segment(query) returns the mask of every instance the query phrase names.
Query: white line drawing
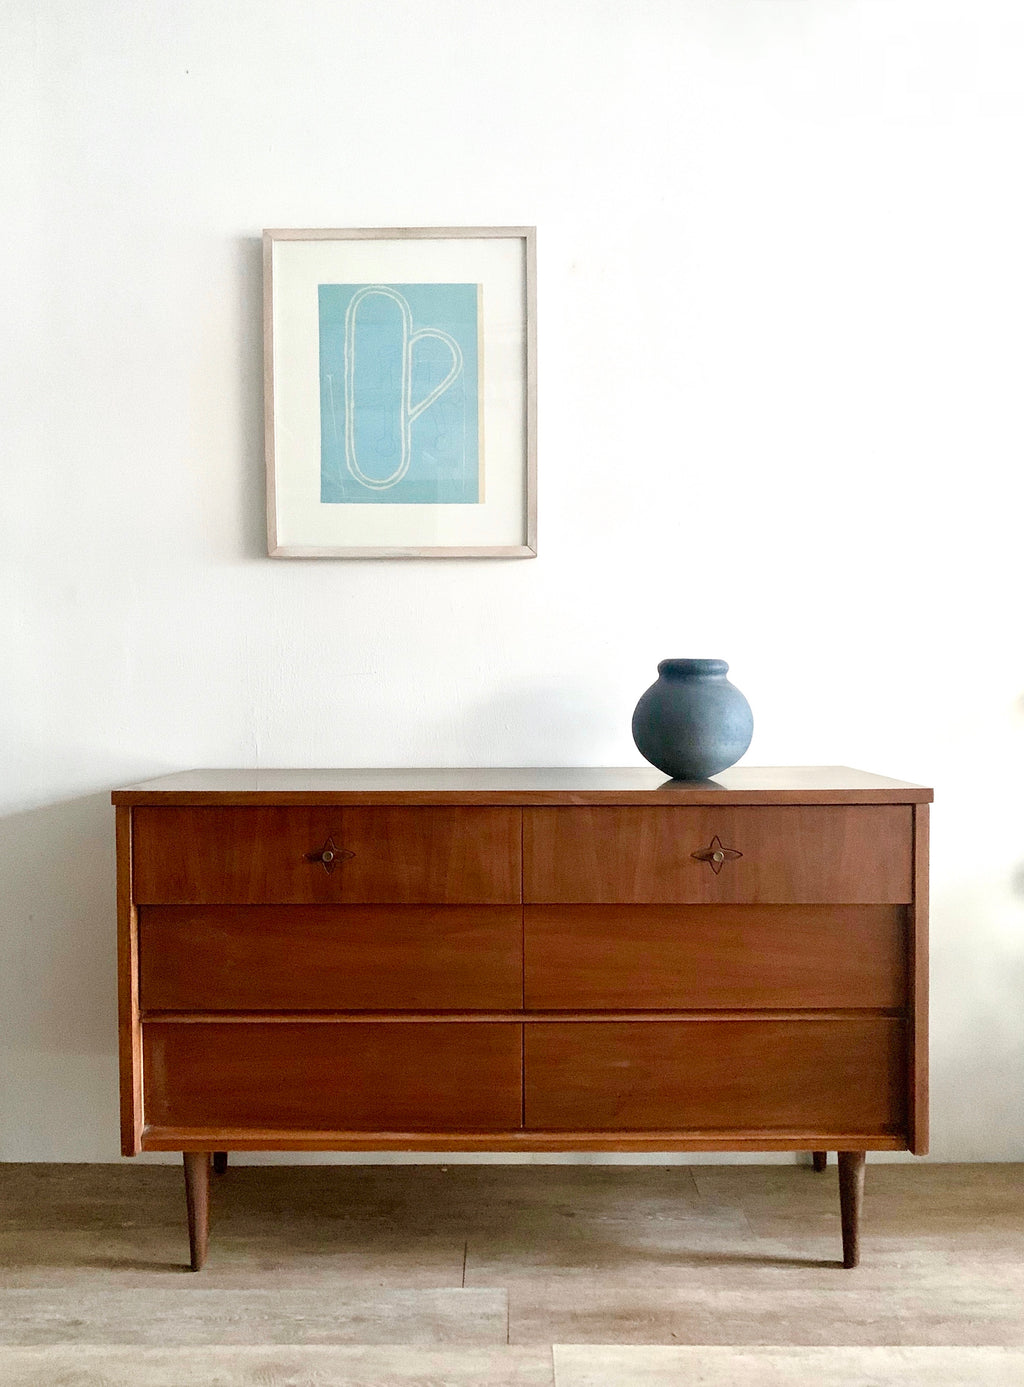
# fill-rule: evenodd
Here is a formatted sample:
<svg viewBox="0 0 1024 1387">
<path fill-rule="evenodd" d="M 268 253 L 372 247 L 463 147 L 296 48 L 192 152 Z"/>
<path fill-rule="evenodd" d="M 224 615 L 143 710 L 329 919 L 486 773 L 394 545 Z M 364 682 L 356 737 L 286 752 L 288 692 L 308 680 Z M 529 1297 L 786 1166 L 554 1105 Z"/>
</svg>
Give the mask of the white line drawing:
<svg viewBox="0 0 1024 1387">
<path fill-rule="evenodd" d="M 423 328 L 413 332 L 411 307 L 405 297 L 393 288 L 383 285 L 366 285 L 353 295 L 346 309 L 344 351 L 345 416 L 345 454 L 347 470 L 363 485 L 374 490 L 386 490 L 396 485 L 407 474 L 411 460 L 411 423 L 449 389 L 461 373 L 464 365 L 463 353 L 457 341 L 441 328 Z M 370 478 L 359 466 L 355 446 L 355 393 L 356 319 L 358 306 L 367 298 L 374 295 L 390 299 L 398 305 L 402 316 L 402 365 L 400 425 L 401 455 L 395 470 L 383 479 Z M 416 342 L 432 337 L 448 347 L 452 357 L 452 366 L 447 376 L 418 403 L 412 403 L 412 357 Z M 331 400 L 333 413 L 333 386 Z"/>
</svg>

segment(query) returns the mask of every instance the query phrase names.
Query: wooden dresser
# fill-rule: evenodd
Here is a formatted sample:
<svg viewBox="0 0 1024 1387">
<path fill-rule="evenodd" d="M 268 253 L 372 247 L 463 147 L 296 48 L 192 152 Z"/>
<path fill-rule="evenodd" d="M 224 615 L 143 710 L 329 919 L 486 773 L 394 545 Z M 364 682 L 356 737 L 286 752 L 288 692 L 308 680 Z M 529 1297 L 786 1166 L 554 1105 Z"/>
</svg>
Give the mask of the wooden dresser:
<svg viewBox="0 0 1024 1387">
<path fill-rule="evenodd" d="M 113 792 L 117 813 L 122 1151 L 183 1151 L 193 1268 L 205 1260 L 210 1158 L 222 1169 L 229 1150 L 616 1151 L 811 1150 L 820 1169 L 829 1149 L 838 1151 L 845 1265 L 855 1265 L 865 1151 L 927 1149 L 927 819 L 931 790 L 844 768 L 733 769 L 706 783 L 669 782 L 654 769 L 598 770 L 208 771 L 177 774 Z"/>
</svg>

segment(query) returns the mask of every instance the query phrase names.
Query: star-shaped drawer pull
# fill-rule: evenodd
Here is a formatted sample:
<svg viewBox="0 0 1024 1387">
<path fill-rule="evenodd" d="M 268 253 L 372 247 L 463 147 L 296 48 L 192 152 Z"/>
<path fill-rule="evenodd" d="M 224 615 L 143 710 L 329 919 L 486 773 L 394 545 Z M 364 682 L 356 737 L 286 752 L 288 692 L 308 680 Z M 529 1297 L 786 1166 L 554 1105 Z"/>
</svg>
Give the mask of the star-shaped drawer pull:
<svg viewBox="0 0 1024 1387">
<path fill-rule="evenodd" d="M 716 875 L 720 872 L 725 862 L 741 858 L 743 854 L 738 850 L 723 846 L 718 835 L 715 835 L 708 847 L 692 853 L 691 857 L 696 860 L 708 863 Z"/>
<path fill-rule="evenodd" d="M 320 863 L 329 875 L 341 861 L 353 858 L 355 854 L 348 850 L 338 848 L 335 843 L 333 837 L 328 837 L 323 847 L 311 853 L 306 854 L 305 860 L 312 863 Z"/>
</svg>

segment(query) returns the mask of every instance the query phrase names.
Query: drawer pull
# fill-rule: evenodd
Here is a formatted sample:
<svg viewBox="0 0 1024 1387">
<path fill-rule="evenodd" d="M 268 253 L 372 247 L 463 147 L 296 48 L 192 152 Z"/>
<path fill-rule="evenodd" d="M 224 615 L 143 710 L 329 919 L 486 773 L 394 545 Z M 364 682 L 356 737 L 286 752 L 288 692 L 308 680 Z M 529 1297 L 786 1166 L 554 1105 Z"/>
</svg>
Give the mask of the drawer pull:
<svg viewBox="0 0 1024 1387">
<path fill-rule="evenodd" d="M 353 858 L 355 854 L 350 851 L 338 848 L 332 837 L 328 837 L 323 847 L 305 856 L 305 860 L 312 863 L 320 863 L 329 875 L 341 861 Z"/>
<path fill-rule="evenodd" d="M 691 854 L 692 859 L 708 863 L 716 875 L 720 872 L 725 862 L 741 858 L 743 854 L 737 850 L 723 846 L 719 837 L 715 835 L 708 847 Z"/>
</svg>

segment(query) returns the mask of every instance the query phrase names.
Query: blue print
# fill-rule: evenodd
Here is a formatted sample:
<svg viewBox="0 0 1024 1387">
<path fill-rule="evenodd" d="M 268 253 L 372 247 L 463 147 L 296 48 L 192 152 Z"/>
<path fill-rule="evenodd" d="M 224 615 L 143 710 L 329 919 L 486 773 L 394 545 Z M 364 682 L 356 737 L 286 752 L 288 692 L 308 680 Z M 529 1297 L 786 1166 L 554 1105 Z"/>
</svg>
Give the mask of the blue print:
<svg viewBox="0 0 1024 1387">
<path fill-rule="evenodd" d="M 321 503 L 477 504 L 481 499 L 479 421 L 478 285 L 472 284 L 322 284 L 318 286 L 321 425 Z"/>
</svg>

